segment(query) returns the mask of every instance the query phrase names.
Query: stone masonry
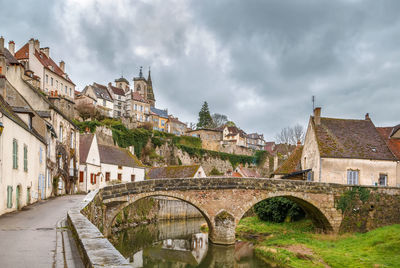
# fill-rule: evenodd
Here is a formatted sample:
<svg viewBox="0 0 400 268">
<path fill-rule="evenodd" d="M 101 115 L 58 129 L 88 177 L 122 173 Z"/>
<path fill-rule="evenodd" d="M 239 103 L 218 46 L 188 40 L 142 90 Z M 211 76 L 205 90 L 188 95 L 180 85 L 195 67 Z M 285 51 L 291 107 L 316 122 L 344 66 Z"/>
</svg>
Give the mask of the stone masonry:
<svg viewBox="0 0 400 268">
<path fill-rule="evenodd" d="M 242 216 L 255 204 L 265 199 L 281 196 L 291 199 L 302 207 L 312 220 L 316 228 L 322 231 L 336 233 L 340 231 L 343 218 L 342 212 L 336 208 L 336 204 L 341 195 L 353 187 L 346 185 L 273 179 L 235 178 L 197 178 L 195 179 L 172 179 L 152 180 L 108 186 L 100 190 L 96 197 L 83 213 L 107 236 L 110 232 L 112 224 L 117 214 L 124 208 L 140 199 L 151 196 L 169 196 L 190 203 L 200 211 L 208 223 L 209 229 L 209 237 L 212 242 L 218 244 L 233 244 L 235 240 L 235 229 Z M 400 209 L 400 188 L 382 187 L 363 187 L 380 194 L 381 199 L 386 199 L 396 200 L 391 203 Z M 377 219 L 372 219 L 387 224 L 400 223 L 400 214 L 390 218 L 390 222 Z M 370 215 L 379 215 L 385 217 L 382 213 Z M 380 227 L 376 223 L 373 227 Z"/>
</svg>

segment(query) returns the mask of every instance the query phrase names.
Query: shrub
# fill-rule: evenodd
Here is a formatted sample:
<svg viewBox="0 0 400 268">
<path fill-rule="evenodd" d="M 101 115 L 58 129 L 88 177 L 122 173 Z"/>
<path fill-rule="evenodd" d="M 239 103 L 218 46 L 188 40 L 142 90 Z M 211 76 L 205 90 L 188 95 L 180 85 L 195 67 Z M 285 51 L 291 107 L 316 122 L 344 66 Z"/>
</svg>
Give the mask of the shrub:
<svg viewBox="0 0 400 268">
<path fill-rule="evenodd" d="M 210 172 L 209 175 L 214 176 L 224 175 L 223 174 L 223 173 L 219 171 L 219 170 L 214 167 L 213 168 Z"/>
<path fill-rule="evenodd" d="M 260 219 L 266 221 L 275 222 L 280 223 L 286 221 L 295 221 L 301 219 L 305 217 L 305 212 L 294 202 L 286 198 L 282 197 L 275 197 L 268 199 L 264 200 L 256 204 L 254 207 L 255 212 Z"/>
</svg>

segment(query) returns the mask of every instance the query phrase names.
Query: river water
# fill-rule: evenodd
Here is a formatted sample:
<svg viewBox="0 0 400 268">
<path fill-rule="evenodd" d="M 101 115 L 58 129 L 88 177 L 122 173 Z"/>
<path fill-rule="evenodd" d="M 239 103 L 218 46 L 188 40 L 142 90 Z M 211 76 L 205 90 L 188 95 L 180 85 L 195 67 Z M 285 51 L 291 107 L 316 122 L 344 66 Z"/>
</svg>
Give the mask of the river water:
<svg viewBox="0 0 400 268">
<path fill-rule="evenodd" d="M 220 246 L 209 243 L 208 238 L 208 234 L 200 231 L 201 224 L 205 223 L 204 219 L 194 219 L 190 220 L 168 221 L 162 221 L 155 224 L 143 225 L 117 232 L 111 241 L 121 254 L 129 260 L 133 267 L 137 268 L 142 267 L 176 268 L 203 267 L 215 267 L 228 268 L 232 267 L 247 268 L 269 267 L 266 264 L 254 256 L 252 243 L 244 242 L 237 242 L 236 245 L 228 246 Z"/>
</svg>

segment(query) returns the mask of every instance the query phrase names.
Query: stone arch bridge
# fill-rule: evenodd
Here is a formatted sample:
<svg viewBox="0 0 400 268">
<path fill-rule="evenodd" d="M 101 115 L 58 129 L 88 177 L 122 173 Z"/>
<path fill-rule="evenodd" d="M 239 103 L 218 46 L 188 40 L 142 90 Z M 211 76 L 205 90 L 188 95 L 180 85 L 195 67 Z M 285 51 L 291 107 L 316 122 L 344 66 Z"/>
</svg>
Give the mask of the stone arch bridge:
<svg viewBox="0 0 400 268">
<path fill-rule="evenodd" d="M 118 213 L 124 208 L 140 199 L 152 196 L 166 196 L 176 198 L 191 204 L 199 210 L 207 221 L 209 228 L 209 237 L 212 242 L 218 244 L 233 244 L 235 240 L 235 229 L 242 216 L 253 206 L 260 201 L 273 197 L 285 197 L 292 200 L 301 206 L 313 221 L 315 227 L 322 231 L 338 233 L 344 216 L 335 206 L 338 199 L 345 191 L 349 190 L 352 186 L 345 185 L 275 179 L 235 178 L 199 178 L 193 179 L 183 178 L 181 179 L 172 179 L 150 180 L 108 186 L 100 190 L 89 206 L 82 212 L 107 236 L 111 234 L 111 227 Z M 385 195 L 395 196 L 400 204 L 400 188 L 394 188 L 362 187 L 378 191 Z M 393 221 L 400 222 L 400 209 L 396 217 Z"/>
</svg>

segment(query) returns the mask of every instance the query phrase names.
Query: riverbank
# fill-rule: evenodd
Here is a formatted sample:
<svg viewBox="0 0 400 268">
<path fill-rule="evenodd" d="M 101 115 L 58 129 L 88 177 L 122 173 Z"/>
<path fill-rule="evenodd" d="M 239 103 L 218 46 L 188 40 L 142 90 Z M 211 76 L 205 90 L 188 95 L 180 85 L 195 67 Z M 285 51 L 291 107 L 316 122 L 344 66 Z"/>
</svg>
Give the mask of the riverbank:
<svg viewBox="0 0 400 268">
<path fill-rule="evenodd" d="M 400 267 L 400 260 L 399 256 L 400 248 L 400 224 L 383 227 L 363 234 L 358 233 L 354 234 L 334 235 L 320 234 L 314 233 L 314 228 L 312 223 L 308 220 L 290 223 L 284 223 L 280 224 L 264 222 L 255 217 L 249 217 L 241 220 L 236 230 L 239 239 L 250 241 L 254 243 L 256 255 L 269 263 L 273 263 L 278 266 L 287 267 Z"/>
</svg>

